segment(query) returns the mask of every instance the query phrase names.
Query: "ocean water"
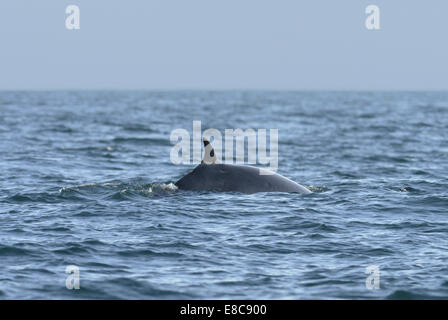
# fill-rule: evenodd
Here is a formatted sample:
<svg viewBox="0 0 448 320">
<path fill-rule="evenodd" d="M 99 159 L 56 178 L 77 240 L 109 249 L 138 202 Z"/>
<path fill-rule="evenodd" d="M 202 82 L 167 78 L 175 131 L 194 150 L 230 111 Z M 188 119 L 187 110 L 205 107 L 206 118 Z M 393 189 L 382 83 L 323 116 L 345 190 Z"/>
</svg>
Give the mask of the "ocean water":
<svg viewBox="0 0 448 320">
<path fill-rule="evenodd" d="M 164 92 L 92 91 L 20 92 L 0 92 L 0 299 L 234 299 L 372 299 L 448 298 L 448 92 L 368 92 L 168 91 Z M 175 165 L 170 162 L 170 132 L 181 127 L 192 132 L 192 120 L 202 120 L 202 128 L 275 128 L 279 129 L 279 173 L 310 188 L 314 194 L 263 193 L 248 195 L 235 193 L 187 192 L 174 189 L 171 185 L 195 166 Z M 68 290 L 66 268 L 69 264 L 79 267 L 80 290 Z M 379 267 L 378 289 L 366 288 L 368 266 Z"/>
</svg>

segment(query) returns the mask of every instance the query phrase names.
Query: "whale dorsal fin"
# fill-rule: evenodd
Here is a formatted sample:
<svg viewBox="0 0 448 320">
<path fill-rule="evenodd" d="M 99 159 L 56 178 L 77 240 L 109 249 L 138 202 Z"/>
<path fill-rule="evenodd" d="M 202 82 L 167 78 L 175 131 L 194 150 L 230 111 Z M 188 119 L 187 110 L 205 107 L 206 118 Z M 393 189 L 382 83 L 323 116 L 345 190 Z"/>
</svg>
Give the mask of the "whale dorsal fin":
<svg viewBox="0 0 448 320">
<path fill-rule="evenodd" d="M 208 164 L 215 164 L 219 163 L 219 161 L 211 144 L 204 136 L 203 140 L 204 148 L 204 157 L 201 163 Z"/>
</svg>

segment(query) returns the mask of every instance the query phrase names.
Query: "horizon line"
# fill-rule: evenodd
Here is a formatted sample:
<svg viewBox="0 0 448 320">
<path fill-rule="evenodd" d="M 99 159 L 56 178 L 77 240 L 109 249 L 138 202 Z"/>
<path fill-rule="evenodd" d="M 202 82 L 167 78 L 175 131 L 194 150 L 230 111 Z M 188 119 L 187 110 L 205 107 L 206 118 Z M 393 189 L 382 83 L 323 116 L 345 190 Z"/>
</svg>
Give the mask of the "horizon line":
<svg viewBox="0 0 448 320">
<path fill-rule="evenodd" d="M 404 88 L 400 89 L 396 88 L 388 89 L 382 88 L 372 89 L 364 88 L 350 89 L 320 88 L 0 88 L 0 92 L 14 92 L 23 91 L 46 92 L 53 91 L 51 92 L 64 91 L 137 91 L 160 92 L 189 91 L 230 92 L 228 91 L 255 92 L 259 92 L 263 91 L 270 92 L 447 92 L 448 88 L 424 89 L 420 88 L 416 89 L 408 88 Z"/>
</svg>

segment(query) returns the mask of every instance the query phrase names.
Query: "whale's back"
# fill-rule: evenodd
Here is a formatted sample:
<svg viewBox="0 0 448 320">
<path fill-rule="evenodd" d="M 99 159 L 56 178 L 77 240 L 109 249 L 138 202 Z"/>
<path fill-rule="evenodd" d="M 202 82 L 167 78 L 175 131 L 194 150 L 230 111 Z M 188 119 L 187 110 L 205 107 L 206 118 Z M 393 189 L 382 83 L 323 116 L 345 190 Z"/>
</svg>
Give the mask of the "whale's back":
<svg viewBox="0 0 448 320">
<path fill-rule="evenodd" d="M 260 175 L 260 169 L 251 166 L 224 164 L 200 164 L 191 172 L 175 183 L 179 189 L 197 191 L 201 191 L 205 190 L 223 192 L 239 192 L 249 194 L 260 192 L 287 192 L 312 193 L 308 189 L 278 174 L 266 175 Z"/>
</svg>

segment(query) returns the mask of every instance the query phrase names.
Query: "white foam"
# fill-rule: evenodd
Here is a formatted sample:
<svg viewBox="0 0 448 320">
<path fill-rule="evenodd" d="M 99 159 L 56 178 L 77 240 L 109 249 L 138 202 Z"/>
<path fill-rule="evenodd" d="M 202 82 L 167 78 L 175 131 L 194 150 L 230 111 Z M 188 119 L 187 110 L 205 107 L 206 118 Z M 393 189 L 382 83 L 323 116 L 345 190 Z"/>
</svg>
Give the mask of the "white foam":
<svg viewBox="0 0 448 320">
<path fill-rule="evenodd" d="M 170 184 L 161 184 L 161 188 L 164 190 L 166 190 L 173 191 L 178 189 L 178 187 L 172 183 L 168 183 Z"/>
</svg>

